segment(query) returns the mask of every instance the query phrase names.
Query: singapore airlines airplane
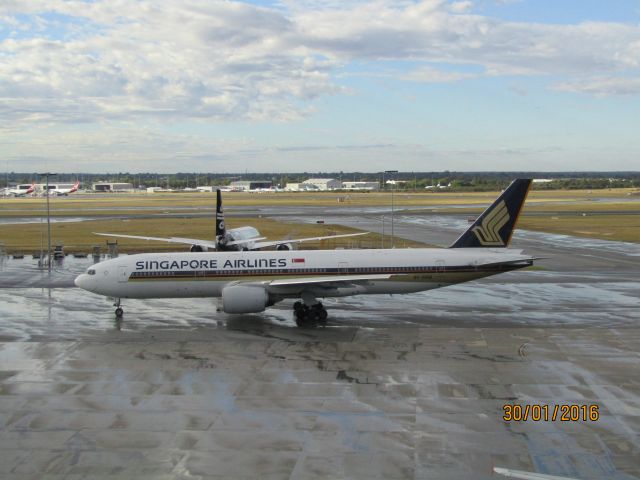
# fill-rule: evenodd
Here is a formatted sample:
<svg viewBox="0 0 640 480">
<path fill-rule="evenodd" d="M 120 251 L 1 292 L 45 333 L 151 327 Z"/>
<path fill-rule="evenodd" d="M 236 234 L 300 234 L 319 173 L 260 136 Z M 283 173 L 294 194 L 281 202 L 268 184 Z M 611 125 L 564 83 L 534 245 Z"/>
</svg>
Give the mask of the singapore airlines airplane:
<svg viewBox="0 0 640 480">
<path fill-rule="evenodd" d="M 261 312 L 283 299 L 301 299 L 293 304 L 297 326 L 313 326 L 326 323 L 327 313 L 318 298 L 339 297 L 362 294 L 393 294 L 410 293 L 443 287 L 533 265 L 534 258 L 508 248 L 516 222 L 531 185 L 531 179 L 520 179 L 514 181 L 449 248 L 296 251 L 183 253 L 154 253 L 125 256 L 96 264 L 75 279 L 75 284 L 83 289 L 115 299 L 116 317 L 123 315 L 120 299 L 128 298 L 220 297 L 222 310 L 227 313 L 236 314 Z"/>
<path fill-rule="evenodd" d="M 93 232 L 94 234 L 104 236 L 148 240 L 191 245 L 190 252 L 206 252 L 210 249 L 218 251 L 240 251 L 259 250 L 274 246 L 277 251 L 293 250 L 297 243 L 327 239 L 331 239 L 364 235 L 368 232 L 337 235 L 273 241 L 262 241 L 267 238 L 261 236 L 257 229 L 247 226 L 226 230 L 222 205 L 221 190 L 217 189 L 216 216 L 216 235 L 214 241 L 179 237 L 155 237 Z"/>
</svg>

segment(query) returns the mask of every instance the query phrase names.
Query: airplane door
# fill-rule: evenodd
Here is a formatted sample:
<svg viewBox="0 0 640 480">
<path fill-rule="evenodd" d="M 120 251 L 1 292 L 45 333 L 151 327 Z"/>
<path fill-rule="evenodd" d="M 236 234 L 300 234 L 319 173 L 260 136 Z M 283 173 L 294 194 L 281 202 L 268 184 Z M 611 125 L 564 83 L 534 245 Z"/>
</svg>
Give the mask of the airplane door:
<svg viewBox="0 0 640 480">
<path fill-rule="evenodd" d="M 344 274 L 347 273 L 348 273 L 348 263 L 346 262 L 340 262 L 339 265 L 339 272 Z"/>
<path fill-rule="evenodd" d="M 437 260 L 436 263 L 436 271 L 439 273 L 444 273 L 445 269 L 445 264 L 444 260 Z"/>
<path fill-rule="evenodd" d="M 120 266 L 118 270 L 118 282 L 120 283 L 124 283 L 128 281 L 127 267 L 123 266 Z"/>
</svg>

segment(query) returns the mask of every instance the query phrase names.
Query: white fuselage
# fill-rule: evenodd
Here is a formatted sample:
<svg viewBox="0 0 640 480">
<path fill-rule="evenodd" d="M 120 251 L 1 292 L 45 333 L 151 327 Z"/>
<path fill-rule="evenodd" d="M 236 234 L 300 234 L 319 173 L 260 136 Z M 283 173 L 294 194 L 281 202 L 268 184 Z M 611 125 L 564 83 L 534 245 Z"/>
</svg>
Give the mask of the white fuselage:
<svg viewBox="0 0 640 480">
<path fill-rule="evenodd" d="M 49 189 L 48 191 L 50 195 L 68 195 L 77 191 L 79 184 L 75 183 L 76 184 L 63 184 L 49 185 Z"/>
<path fill-rule="evenodd" d="M 298 298 L 301 292 L 308 292 L 318 297 L 342 296 L 358 294 L 390 294 L 422 291 L 480 278 L 530 265 L 532 257 L 521 254 L 519 250 L 499 249 L 437 249 L 330 250 L 308 251 L 270 251 L 183 253 L 154 253 L 125 256 L 99 263 L 89 268 L 87 272 L 77 277 L 76 285 L 91 292 L 117 298 L 219 297 L 226 286 L 236 284 L 263 286 L 267 292 L 280 298 Z"/>
<path fill-rule="evenodd" d="M 33 193 L 35 186 L 32 184 L 24 184 L 16 186 L 15 188 L 5 188 L 5 194 L 7 195 L 20 196 L 24 196 Z"/>
</svg>

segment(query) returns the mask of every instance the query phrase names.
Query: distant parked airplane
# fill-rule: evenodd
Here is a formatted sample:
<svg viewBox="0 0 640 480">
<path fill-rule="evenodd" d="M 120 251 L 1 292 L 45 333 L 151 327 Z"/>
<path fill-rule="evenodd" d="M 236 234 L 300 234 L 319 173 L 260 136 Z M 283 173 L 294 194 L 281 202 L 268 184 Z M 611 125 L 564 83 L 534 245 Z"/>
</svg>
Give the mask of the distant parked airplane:
<svg viewBox="0 0 640 480">
<path fill-rule="evenodd" d="M 30 194 L 34 192 L 36 188 L 35 182 L 31 184 L 20 184 L 15 187 L 11 188 L 12 187 L 5 188 L 4 193 L 5 195 L 14 196 L 25 196 Z"/>
<path fill-rule="evenodd" d="M 50 195 L 62 196 L 66 196 L 77 191 L 81 182 L 77 181 L 73 185 L 65 184 L 60 184 L 50 185 L 49 192 Z"/>
</svg>

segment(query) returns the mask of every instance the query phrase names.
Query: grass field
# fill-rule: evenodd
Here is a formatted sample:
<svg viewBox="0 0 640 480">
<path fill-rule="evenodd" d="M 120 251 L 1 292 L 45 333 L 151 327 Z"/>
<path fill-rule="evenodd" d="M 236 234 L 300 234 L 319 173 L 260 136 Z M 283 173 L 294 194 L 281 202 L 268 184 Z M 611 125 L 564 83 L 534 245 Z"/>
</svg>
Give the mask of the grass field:
<svg viewBox="0 0 640 480">
<path fill-rule="evenodd" d="M 213 240 L 214 236 L 214 224 L 211 218 L 163 218 L 159 219 L 106 220 L 58 223 L 52 224 L 52 245 L 59 243 L 64 244 L 66 253 L 90 252 L 94 246 L 100 246 L 105 251 L 108 237 L 97 236 L 92 232 L 102 232 L 161 237 L 174 236 Z M 311 224 L 293 224 L 258 217 L 237 219 L 225 218 L 228 228 L 250 225 L 257 228 L 263 236 L 274 240 L 354 233 L 358 230 L 340 226 Z M 40 251 L 44 244 L 46 250 L 46 224 L 37 223 L 20 225 L 0 226 L 0 241 L 8 253 L 21 253 L 32 254 Z M 373 233 L 356 237 L 333 239 L 311 242 L 305 242 L 302 248 L 309 249 L 361 248 L 380 248 L 382 240 L 380 235 Z M 117 239 L 119 252 L 134 253 L 152 251 L 186 251 L 190 246 L 170 243 L 121 238 Z M 395 242 L 398 248 L 426 246 L 424 244 L 402 239 Z M 389 247 L 389 237 L 386 236 L 386 246 Z"/>
<path fill-rule="evenodd" d="M 51 198 L 51 212 L 54 217 L 103 216 L 134 214 L 151 214 L 192 212 L 211 212 L 211 218 L 169 218 L 114 220 L 109 219 L 81 222 L 55 223 L 52 227 L 52 243 L 62 242 L 68 251 L 89 251 L 93 245 L 105 245 L 106 238 L 93 235 L 95 231 L 164 237 L 173 236 L 213 239 L 213 213 L 216 195 L 197 193 L 173 193 L 175 194 L 85 195 Z M 633 192 L 627 189 L 589 191 L 532 191 L 518 227 L 527 229 L 605 239 L 633 242 L 640 242 L 640 196 L 629 196 Z M 353 193 L 324 192 L 320 193 L 234 193 L 224 194 L 225 206 L 274 207 L 292 205 L 346 207 L 390 206 L 391 192 Z M 466 213 L 473 217 L 498 196 L 498 192 L 466 193 L 437 192 L 403 193 L 394 193 L 394 202 L 397 207 L 423 212 L 436 207 L 438 212 Z M 229 226 L 253 225 L 270 239 L 279 239 L 346 233 L 353 231 L 344 227 L 307 224 L 290 224 L 258 217 L 256 211 L 256 218 L 227 219 Z M 0 225 L 0 241 L 8 252 L 37 252 L 46 240 L 46 229 L 39 224 Z M 0 198 L 0 218 L 25 217 L 41 218 L 46 210 L 46 201 L 42 198 Z M 305 248 L 323 248 L 350 247 L 377 248 L 381 246 L 380 235 L 371 234 L 362 237 L 305 244 Z M 180 250 L 180 245 L 164 243 L 119 239 L 120 251 Z M 423 244 L 402 241 L 395 246 L 419 246 Z M 478 206 L 466 208 L 453 208 L 460 204 Z"/>
<path fill-rule="evenodd" d="M 531 217 L 521 216 L 519 223 L 519 228 L 552 233 L 566 234 L 574 236 L 640 243 L 640 215 L 574 215 L 570 216 L 564 215 L 562 216 L 545 216 Z"/>
<path fill-rule="evenodd" d="M 640 243 L 640 201 L 634 202 L 618 203 L 614 202 L 585 204 L 534 206 L 526 205 L 518 222 L 518 228 L 553 233 L 608 240 Z M 483 208 L 466 208 L 464 209 L 444 209 L 438 211 L 450 213 L 466 213 L 472 218 L 481 212 Z"/>
<path fill-rule="evenodd" d="M 52 216 L 111 215 L 116 211 L 120 213 L 139 213 L 139 209 L 144 208 L 147 213 L 172 212 L 186 208 L 199 210 L 206 209 L 213 209 L 215 205 L 215 195 L 198 193 L 176 193 L 172 194 L 150 194 L 114 195 L 90 194 L 65 197 L 52 197 L 50 200 Z M 227 206 L 263 207 L 292 206 L 298 205 L 313 206 L 351 207 L 356 206 L 389 206 L 392 192 L 350 193 L 326 192 L 320 193 L 290 193 L 286 192 L 272 193 L 250 193 L 234 192 L 224 194 L 224 201 Z M 582 209 L 597 208 L 608 203 L 599 203 L 593 199 L 620 199 L 621 208 L 632 208 L 628 204 L 635 205 L 636 209 L 640 208 L 640 197 L 630 197 L 631 189 L 617 189 L 613 190 L 583 191 L 531 191 L 528 202 L 542 202 L 550 204 L 560 202 L 565 206 L 575 205 Z M 486 205 L 496 198 L 500 192 L 462 193 L 429 192 L 409 193 L 396 192 L 393 196 L 395 204 L 400 207 L 422 207 L 467 204 Z M 0 202 L 0 217 L 21 216 L 40 216 L 46 209 L 46 202 L 44 198 L 2 198 Z"/>
</svg>

